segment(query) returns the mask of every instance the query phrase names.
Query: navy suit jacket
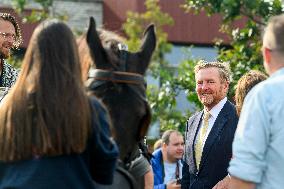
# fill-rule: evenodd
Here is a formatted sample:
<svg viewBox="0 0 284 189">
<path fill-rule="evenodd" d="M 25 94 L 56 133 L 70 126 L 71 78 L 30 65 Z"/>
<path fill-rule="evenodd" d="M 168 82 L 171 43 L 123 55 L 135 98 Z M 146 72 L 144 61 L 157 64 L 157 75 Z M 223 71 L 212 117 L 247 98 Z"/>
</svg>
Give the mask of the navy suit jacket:
<svg viewBox="0 0 284 189">
<path fill-rule="evenodd" d="M 218 115 L 205 143 L 201 160 L 200 165 L 200 170 L 198 171 L 196 167 L 195 158 L 195 150 L 194 146 L 197 133 L 202 122 L 203 111 L 198 112 L 189 119 L 187 123 L 186 140 L 185 152 L 183 170 L 182 185 L 181 189 L 211 189 L 221 180 L 228 175 L 227 169 L 229 162 L 232 157 L 232 143 L 237 125 L 238 121 L 238 118 L 235 107 L 231 102 L 227 101 L 222 109 Z"/>
</svg>

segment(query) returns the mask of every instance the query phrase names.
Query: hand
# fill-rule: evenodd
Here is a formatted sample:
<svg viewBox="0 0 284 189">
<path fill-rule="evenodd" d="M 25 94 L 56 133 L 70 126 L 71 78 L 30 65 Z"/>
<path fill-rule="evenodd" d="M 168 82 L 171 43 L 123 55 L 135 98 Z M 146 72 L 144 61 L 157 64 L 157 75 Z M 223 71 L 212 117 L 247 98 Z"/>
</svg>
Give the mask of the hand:
<svg viewBox="0 0 284 189">
<path fill-rule="evenodd" d="M 172 180 L 174 181 L 170 181 L 167 185 L 167 189 L 181 189 L 181 184 L 177 184 L 176 180 Z"/>
<path fill-rule="evenodd" d="M 228 189 L 229 187 L 230 180 L 229 176 L 226 176 L 223 180 L 219 181 L 212 189 Z"/>
</svg>

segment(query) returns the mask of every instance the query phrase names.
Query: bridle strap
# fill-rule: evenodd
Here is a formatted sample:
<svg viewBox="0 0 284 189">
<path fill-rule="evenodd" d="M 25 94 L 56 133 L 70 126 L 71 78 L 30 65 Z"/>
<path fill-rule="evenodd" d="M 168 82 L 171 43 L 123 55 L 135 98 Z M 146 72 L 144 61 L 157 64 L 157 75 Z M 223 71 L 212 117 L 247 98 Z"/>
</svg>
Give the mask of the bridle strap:
<svg viewBox="0 0 284 189">
<path fill-rule="evenodd" d="M 143 85 L 146 83 L 144 79 L 143 75 L 135 73 L 127 72 L 113 71 L 98 69 L 90 69 L 89 72 L 89 78 L 93 78 L 94 80 L 105 81 L 110 81 L 116 83 L 123 83 L 130 84 Z"/>
</svg>

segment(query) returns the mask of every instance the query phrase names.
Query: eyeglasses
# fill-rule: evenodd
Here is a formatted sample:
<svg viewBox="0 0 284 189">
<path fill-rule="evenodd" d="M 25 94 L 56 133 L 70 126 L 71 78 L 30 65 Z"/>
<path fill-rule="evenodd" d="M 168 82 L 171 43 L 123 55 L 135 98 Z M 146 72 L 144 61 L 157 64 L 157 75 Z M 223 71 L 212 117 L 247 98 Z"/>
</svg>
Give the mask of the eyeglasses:
<svg viewBox="0 0 284 189">
<path fill-rule="evenodd" d="M 1 32 L 0 31 L 0 35 L 5 39 L 11 38 L 10 39 L 12 38 L 14 42 L 16 39 L 16 35 L 11 33 Z"/>
</svg>

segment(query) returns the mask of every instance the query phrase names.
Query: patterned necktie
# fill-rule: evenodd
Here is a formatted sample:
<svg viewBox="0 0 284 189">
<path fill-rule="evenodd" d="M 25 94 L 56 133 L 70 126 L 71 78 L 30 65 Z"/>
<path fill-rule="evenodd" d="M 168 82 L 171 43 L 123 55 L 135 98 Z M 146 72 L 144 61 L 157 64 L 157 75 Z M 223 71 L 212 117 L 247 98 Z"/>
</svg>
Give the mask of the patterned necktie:
<svg viewBox="0 0 284 189">
<path fill-rule="evenodd" d="M 210 113 L 207 111 L 205 111 L 204 114 L 203 121 L 203 125 L 200 129 L 197 140 L 195 146 L 195 156 L 197 168 L 199 171 L 199 167 L 202 155 L 203 149 L 203 142 L 205 139 L 206 134 L 208 129 Z"/>
</svg>

